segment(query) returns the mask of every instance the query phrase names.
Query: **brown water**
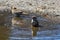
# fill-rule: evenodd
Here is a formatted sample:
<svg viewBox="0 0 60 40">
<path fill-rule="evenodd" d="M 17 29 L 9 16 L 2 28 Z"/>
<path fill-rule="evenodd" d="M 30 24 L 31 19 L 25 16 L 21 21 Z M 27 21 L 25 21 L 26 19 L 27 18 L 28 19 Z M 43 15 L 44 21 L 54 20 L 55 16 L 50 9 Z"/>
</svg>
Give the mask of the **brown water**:
<svg viewBox="0 0 60 40">
<path fill-rule="evenodd" d="M 5 26 L 0 26 L 0 40 L 8 40 L 9 34 L 10 34 L 10 30 Z"/>
<path fill-rule="evenodd" d="M 41 26 L 42 25 L 44 27 L 33 27 L 31 24 L 31 15 L 27 16 L 22 16 L 21 18 L 13 17 L 12 16 L 11 22 L 12 22 L 10 26 L 3 25 L 6 23 L 4 22 L 0 22 L 3 24 L 1 25 L 0 26 L 0 40 L 60 40 L 60 31 L 59 33 L 60 29 L 60 24 L 55 24 L 52 22 L 44 18 L 39 16 L 38 19 L 38 20 Z M 2 21 L 4 21 L 3 18 Z M 8 21 L 8 23 L 9 23 L 9 22 Z M 8 25 L 8 24 L 7 23 L 7 25 Z"/>
</svg>

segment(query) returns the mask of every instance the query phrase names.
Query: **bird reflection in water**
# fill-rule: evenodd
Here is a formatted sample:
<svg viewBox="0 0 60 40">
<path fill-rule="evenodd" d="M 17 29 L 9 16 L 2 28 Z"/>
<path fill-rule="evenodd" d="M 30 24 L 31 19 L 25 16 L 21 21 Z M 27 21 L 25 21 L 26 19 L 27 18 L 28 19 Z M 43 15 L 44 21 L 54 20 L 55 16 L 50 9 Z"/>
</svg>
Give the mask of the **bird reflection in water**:
<svg viewBox="0 0 60 40">
<path fill-rule="evenodd" d="M 17 25 L 15 24 L 19 25 L 23 25 L 23 19 L 22 18 L 14 17 L 16 18 L 12 18 L 12 25 Z"/>
<path fill-rule="evenodd" d="M 32 27 L 32 37 L 35 37 L 37 35 L 37 31 L 40 29 L 37 27 Z"/>
</svg>

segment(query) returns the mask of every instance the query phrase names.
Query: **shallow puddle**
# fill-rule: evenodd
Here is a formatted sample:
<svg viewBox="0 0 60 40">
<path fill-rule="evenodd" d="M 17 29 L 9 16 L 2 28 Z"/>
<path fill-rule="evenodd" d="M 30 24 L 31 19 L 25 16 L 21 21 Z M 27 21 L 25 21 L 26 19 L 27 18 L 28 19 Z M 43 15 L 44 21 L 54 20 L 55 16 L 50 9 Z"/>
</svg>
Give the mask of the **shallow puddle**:
<svg viewBox="0 0 60 40">
<path fill-rule="evenodd" d="M 29 16 L 24 16 L 17 18 L 19 17 L 12 17 L 11 22 L 12 22 L 10 26 L 10 27 L 4 25 L 4 22 L 3 24 L 2 22 L 3 26 L 1 24 L 0 29 L 0 40 L 60 40 L 60 31 L 59 33 L 60 29 L 60 24 L 54 24 L 48 20 L 44 18 L 40 17 L 37 17 L 40 24 L 41 25 L 44 27 L 33 27 L 31 24 L 31 15 Z M 3 19 L 3 21 L 4 21 L 4 20 Z M 9 22 L 8 21 L 8 23 L 9 23 Z M 7 25 L 8 25 L 8 24 L 7 23 Z M 53 25 L 53 26 L 52 27 L 52 25 Z"/>
</svg>

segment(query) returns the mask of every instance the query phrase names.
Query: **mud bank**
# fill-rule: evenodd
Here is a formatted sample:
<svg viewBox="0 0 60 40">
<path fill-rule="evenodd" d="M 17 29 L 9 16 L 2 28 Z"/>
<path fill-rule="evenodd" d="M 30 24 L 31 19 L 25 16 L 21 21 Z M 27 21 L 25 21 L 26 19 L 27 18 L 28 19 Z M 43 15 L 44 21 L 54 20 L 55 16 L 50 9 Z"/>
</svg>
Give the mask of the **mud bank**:
<svg viewBox="0 0 60 40">
<path fill-rule="evenodd" d="M 54 21 L 59 21 L 60 19 L 60 1 L 58 0 L 0 0 L 0 8 L 2 5 L 2 7 L 6 6 L 10 8 L 12 11 L 12 13 L 16 12 L 17 10 L 17 12 L 22 11 L 26 14 L 33 13 L 38 14 L 43 17 L 50 19 L 48 20 L 52 19 Z M 13 7 L 17 8 L 15 11 L 13 8 Z"/>
</svg>

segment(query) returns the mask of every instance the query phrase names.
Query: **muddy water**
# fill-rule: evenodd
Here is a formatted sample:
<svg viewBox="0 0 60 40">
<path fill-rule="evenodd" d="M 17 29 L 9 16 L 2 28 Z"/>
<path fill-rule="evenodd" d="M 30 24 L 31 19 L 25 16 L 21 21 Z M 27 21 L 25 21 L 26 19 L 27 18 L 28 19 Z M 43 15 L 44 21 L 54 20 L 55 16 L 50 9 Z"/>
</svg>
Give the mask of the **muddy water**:
<svg viewBox="0 0 60 40">
<path fill-rule="evenodd" d="M 11 21 L 12 23 L 11 22 L 11 27 L 8 27 L 4 25 L 3 27 L 1 24 L 0 29 L 0 40 L 60 40 L 60 24 L 56 24 L 55 22 L 55 24 L 52 22 L 51 21 L 39 16 L 37 17 L 40 25 L 44 26 L 42 27 L 33 27 L 31 24 L 31 14 L 28 16 L 23 16 L 18 18 L 16 17 L 12 17 Z"/>
<path fill-rule="evenodd" d="M 7 17 L 11 14 L 8 14 L 8 12 L 0 12 L 0 40 L 8 40 L 10 32 L 10 28 L 11 24 L 10 26 L 11 22 L 11 19 Z"/>
<path fill-rule="evenodd" d="M 0 40 L 8 40 L 8 39 L 10 32 L 9 28 L 8 28 L 5 26 L 0 26 Z"/>
</svg>

